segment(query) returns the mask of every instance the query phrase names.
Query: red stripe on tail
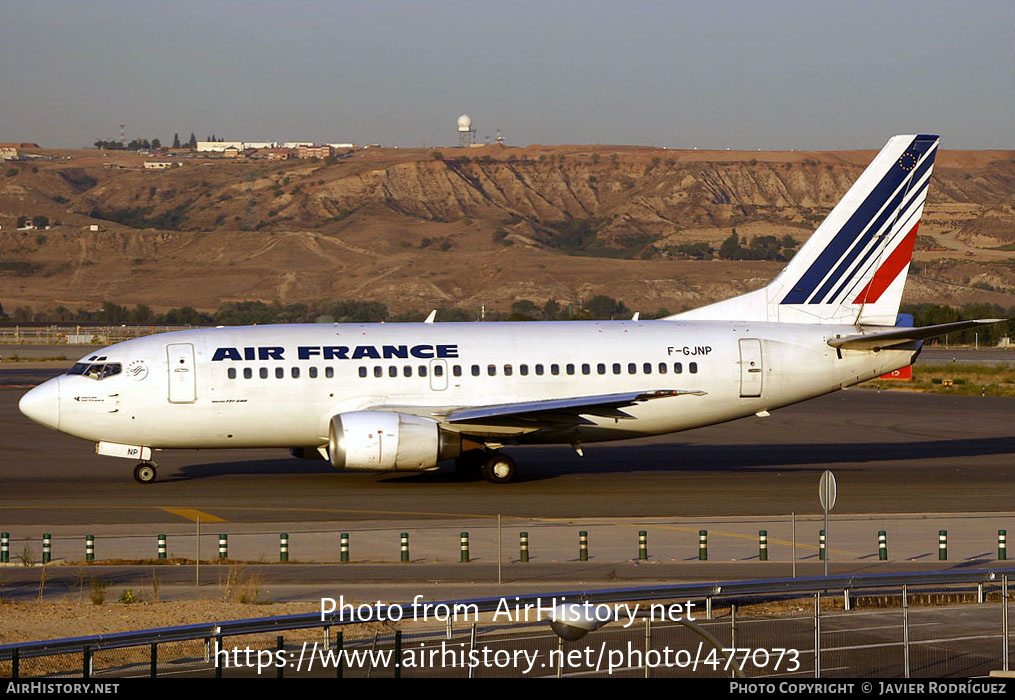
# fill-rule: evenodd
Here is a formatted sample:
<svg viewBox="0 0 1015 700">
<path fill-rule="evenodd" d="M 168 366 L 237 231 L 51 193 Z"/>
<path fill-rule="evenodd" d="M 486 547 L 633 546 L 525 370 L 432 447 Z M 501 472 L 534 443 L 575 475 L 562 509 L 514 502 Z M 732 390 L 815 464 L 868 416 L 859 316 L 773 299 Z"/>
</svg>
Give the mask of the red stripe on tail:
<svg viewBox="0 0 1015 700">
<path fill-rule="evenodd" d="M 879 268 L 872 279 L 863 289 L 852 303 L 854 304 L 875 303 L 911 260 L 920 221 L 917 221 L 906 236 Z"/>
</svg>

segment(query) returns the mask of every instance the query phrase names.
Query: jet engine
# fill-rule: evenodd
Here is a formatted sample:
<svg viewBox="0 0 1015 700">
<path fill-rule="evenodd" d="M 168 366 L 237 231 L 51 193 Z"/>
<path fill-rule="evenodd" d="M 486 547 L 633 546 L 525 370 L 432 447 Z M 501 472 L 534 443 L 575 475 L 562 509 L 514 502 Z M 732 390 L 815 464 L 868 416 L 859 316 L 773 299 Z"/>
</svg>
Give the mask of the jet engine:
<svg viewBox="0 0 1015 700">
<path fill-rule="evenodd" d="M 332 465 L 337 469 L 384 471 L 421 471 L 435 468 L 439 460 L 455 458 L 461 453 L 461 437 L 456 433 L 445 431 L 432 419 L 401 413 L 382 411 L 356 411 L 335 415 L 331 420 L 329 435 L 329 454 Z"/>
</svg>

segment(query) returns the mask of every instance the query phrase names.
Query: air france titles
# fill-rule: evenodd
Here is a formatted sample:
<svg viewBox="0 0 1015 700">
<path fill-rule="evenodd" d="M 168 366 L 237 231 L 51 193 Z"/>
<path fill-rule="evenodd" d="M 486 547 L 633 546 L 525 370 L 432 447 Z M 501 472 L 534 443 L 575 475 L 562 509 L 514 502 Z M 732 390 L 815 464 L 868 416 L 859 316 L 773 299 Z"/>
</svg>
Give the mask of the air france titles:
<svg viewBox="0 0 1015 700">
<path fill-rule="evenodd" d="M 296 351 L 297 359 L 302 360 L 320 359 L 325 360 L 396 359 L 410 359 L 458 358 L 458 345 L 438 345 L 420 344 L 418 345 L 384 345 L 330 346 L 297 346 Z M 285 360 L 286 348 L 278 346 L 258 346 L 256 347 L 219 347 L 215 351 L 211 361 Z"/>
</svg>

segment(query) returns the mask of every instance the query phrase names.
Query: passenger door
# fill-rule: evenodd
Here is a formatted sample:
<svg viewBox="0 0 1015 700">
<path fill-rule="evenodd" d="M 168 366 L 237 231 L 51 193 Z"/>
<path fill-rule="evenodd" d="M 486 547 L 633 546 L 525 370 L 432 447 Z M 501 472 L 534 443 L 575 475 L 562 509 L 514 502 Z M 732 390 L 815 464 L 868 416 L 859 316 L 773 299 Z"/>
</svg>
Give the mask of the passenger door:
<svg viewBox="0 0 1015 700">
<path fill-rule="evenodd" d="M 191 403 L 196 401 L 196 377 L 193 345 L 188 343 L 167 345 L 168 369 L 168 402 L 173 403 Z"/>
<path fill-rule="evenodd" d="M 763 369 L 761 341 L 757 339 L 741 339 L 739 343 L 740 357 L 740 378 L 741 386 L 740 397 L 745 398 L 761 397 L 763 388 Z"/>
</svg>

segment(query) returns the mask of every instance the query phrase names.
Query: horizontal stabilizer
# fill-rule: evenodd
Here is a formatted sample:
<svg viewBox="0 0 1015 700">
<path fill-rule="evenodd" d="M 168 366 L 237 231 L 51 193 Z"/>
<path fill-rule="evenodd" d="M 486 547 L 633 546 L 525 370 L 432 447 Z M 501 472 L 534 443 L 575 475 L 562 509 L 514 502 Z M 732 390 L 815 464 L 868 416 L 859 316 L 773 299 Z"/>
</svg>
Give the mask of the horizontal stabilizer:
<svg viewBox="0 0 1015 700">
<path fill-rule="evenodd" d="M 857 350 L 873 350 L 891 347 L 909 342 L 931 338 L 980 326 L 1004 321 L 1006 319 L 979 319 L 921 327 L 893 328 L 892 330 L 860 334 L 827 340 L 827 344 L 835 348 Z"/>
</svg>

